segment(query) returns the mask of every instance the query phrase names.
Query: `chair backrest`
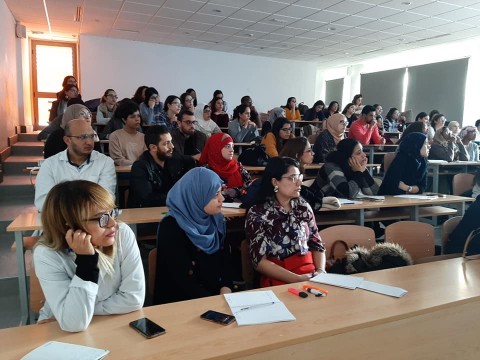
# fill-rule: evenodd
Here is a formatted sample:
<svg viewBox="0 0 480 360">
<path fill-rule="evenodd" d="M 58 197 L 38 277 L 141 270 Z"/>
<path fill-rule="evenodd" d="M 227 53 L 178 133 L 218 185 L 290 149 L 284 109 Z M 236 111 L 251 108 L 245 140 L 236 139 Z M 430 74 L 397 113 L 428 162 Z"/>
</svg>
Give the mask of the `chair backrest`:
<svg viewBox="0 0 480 360">
<path fill-rule="evenodd" d="M 45 297 L 43 292 L 38 278 L 36 275 L 35 270 L 32 263 L 32 267 L 30 273 L 30 295 L 29 293 L 30 311 L 38 314 L 45 303 Z"/>
<path fill-rule="evenodd" d="M 152 297 L 153 296 L 155 285 L 156 266 L 157 256 L 157 248 L 153 248 L 155 249 L 150 250 L 148 257 L 148 277 L 149 293 Z"/>
<path fill-rule="evenodd" d="M 434 229 L 432 225 L 425 223 L 413 221 L 400 221 L 387 226 L 385 230 L 385 242 L 396 243 L 402 246 L 411 256 L 414 262 L 421 258 L 434 256 L 435 252 L 434 233 Z"/>
<path fill-rule="evenodd" d="M 388 169 L 396 155 L 395 151 L 390 153 L 387 153 L 385 154 L 383 159 L 384 163 L 384 169 L 385 173 L 386 173 Z"/>
<path fill-rule="evenodd" d="M 442 254 L 444 254 L 445 247 L 448 241 L 449 236 L 455 229 L 463 217 L 461 216 L 455 216 L 445 221 L 442 226 Z"/>
<path fill-rule="evenodd" d="M 460 173 L 453 176 L 453 195 L 460 195 L 473 188 L 475 175 L 474 174 L 464 173 Z"/>
<path fill-rule="evenodd" d="M 335 226 L 329 227 L 320 231 L 320 236 L 326 247 L 326 257 L 329 258 L 331 257 L 332 246 L 335 241 L 342 240 L 351 248 L 356 245 L 368 248 L 373 247 L 376 243 L 374 230 L 368 227 L 356 225 L 337 225 Z M 341 258 L 345 256 L 345 248 L 336 246 L 335 250 L 335 254 L 333 254 L 335 259 Z"/>
</svg>

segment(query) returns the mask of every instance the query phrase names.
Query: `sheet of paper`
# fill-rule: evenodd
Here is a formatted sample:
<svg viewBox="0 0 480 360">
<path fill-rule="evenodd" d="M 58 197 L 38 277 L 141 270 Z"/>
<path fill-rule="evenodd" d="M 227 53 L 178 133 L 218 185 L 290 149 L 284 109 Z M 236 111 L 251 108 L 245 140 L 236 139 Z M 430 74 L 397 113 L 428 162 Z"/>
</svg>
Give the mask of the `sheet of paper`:
<svg viewBox="0 0 480 360">
<path fill-rule="evenodd" d="M 338 200 L 340 204 L 340 205 L 353 204 L 361 204 L 362 202 L 363 201 L 358 201 L 342 198 L 338 198 Z"/>
<path fill-rule="evenodd" d="M 334 274 L 322 273 L 310 279 L 310 281 L 341 287 L 349 289 L 356 289 L 363 280 L 365 278 L 354 276 L 348 275 Z"/>
<path fill-rule="evenodd" d="M 402 195 L 396 195 L 393 197 L 402 198 L 414 199 L 425 200 L 431 200 L 439 198 L 436 196 L 418 195 L 412 194 L 406 194 Z"/>
<path fill-rule="evenodd" d="M 229 208 L 240 208 L 241 204 L 241 203 L 234 202 L 230 203 L 225 203 L 225 201 L 222 205 L 222 207 Z"/>
<path fill-rule="evenodd" d="M 448 163 L 447 161 L 443 160 L 432 160 L 430 159 L 429 158 L 428 163 L 435 164 L 441 164 Z"/>
<path fill-rule="evenodd" d="M 293 315 L 271 290 L 269 291 L 260 291 L 226 294 L 224 296 L 239 326 L 246 325 L 254 325 L 296 320 Z"/>
<path fill-rule="evenodd" d="M 385 196 L 366 195 L 365 195 L 361 193 L 359 193 L 356 197 L 356 199 L 364 199 L 377 201 L 381 201 L 385 200 Z"/>
<path fill-rule="evenodd" d="M 50 341 L 35 349 L 23 357 L 22 360 L 96 360 L 103 359 L 109 352 L 109 350 L 99 349 L 85 346 L 54 341 Z"/>
<path fill-rule="evenodd" d="M 408 292 L 407 290 L 397 287 L 382 284 L 365 280 L 364 280 L 358 287 L 362 289 L 382 294 L 398 298 L 403 296 L 407 294 Z"/>
</svg>

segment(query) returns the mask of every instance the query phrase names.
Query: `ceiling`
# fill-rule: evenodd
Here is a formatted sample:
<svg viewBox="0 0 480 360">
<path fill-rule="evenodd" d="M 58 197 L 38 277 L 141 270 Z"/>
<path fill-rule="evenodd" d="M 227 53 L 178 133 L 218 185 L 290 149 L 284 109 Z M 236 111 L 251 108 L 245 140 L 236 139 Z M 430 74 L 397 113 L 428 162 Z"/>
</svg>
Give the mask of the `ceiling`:
<svg viewBox="0 0 480 360">
<path fill-rule="evenodd" d="M 315 62 L 326 67 L 344 66 L 361 62 L 366 59 L 401 51 L 480 36 L 480 0 L 452 0 L 448 1 L 416 0 L 407 1 L 395 0 L 213 0 L 45 0 L 48 12 L 52 33 L 77 37 L 81 34 L 86 34 L 218 51 Z M 27 26 L 28 31 L 49 33 L 47 18 L 42 0 L 5 0 L 15 19 Z M 83 14 L 80 22 L 74 22 L 77 6 L 82 6 Z"/>
</svg>

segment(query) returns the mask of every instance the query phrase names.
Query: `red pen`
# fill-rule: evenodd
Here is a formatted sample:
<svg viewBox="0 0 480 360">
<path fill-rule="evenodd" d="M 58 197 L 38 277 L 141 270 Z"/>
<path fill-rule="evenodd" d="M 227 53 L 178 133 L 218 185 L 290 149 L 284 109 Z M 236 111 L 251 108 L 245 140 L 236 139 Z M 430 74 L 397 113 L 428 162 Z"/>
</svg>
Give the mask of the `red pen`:
<svg viewBox="0 0 480 360">
<path fill-rule="evenodd" d="M 308 296 L 308 294 L 299 290 L 293 288 L 289 288 L 288 290 L 289 292 L 302 298 L 307 298 Z"/>
</svg>

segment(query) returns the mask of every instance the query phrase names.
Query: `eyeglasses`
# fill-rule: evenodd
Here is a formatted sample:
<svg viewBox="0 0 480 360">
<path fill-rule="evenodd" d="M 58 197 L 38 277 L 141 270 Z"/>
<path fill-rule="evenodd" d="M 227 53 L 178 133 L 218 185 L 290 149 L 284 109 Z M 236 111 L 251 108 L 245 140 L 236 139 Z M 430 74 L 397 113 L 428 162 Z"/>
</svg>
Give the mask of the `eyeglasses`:
<svg viewBox="0 0 480 360">
<path fill-rule="evenodd" d="M 88 219 L 85 221 L 93 221 L 97 220 L 101 229 L 107 227 L 110 221 L 110 217 L 111 218 L 115 221 L 118 217 L 120 212 L 118 208 L 115 208 L 110 211 L 101 215 L 98 217 Z"/>
<path fill-rule="evenodd" d="M 66 136 L 72 138 L 76 138 L 82 141 L 89 140 L 98 140 L 98 135 L 95 133 L 91 134 L 84 134 L 76 136 L 70 135 L 72 136 Z"/>
<path fill-rule="evenodd" d="M 292 174 L 294 175 L 286 176 L 282 176 L 282 178 L 288 179 L 292 182 L 295 183 L 299 181 L 303 181 L 303 174 Z"/>
<path fill-rule="evenodd" d="M 171 104 L 179 106 L 181 105 L 181 102 L 177 101 L 172 102 Z"/>
<path fill-rule="evenodd" d="M 92 117 L 92 114 L 89 112 L 84 111 L 80 111 L 78 115 L 82 117 Z"/>
<path fill-rule="evenodd" d="M 347 125 L 348 123 L 348 121 L 341 121 L 340 120 L 339 125 Z"/>
<path fill-rule="evenodd" d="M 118 96 L 113 94 L 108 94 L 107 97 L 110 97 L 114 99 L 118 99 Z"/>
<path fill-rule="evenodd" d="M 293 130 L 290 128 L 281 128 L 280 130 L 284 131 L 285 132 L 290 132 Z"/>
<path fill-rule="evenodd" d="M 198 123 L 198 121 L 194 120 L 196 121 L 183 120 L 185 121 L 181 121 L 187 125 L 191 126 L 192 125 L 197 125 Z"/>
<path fill-rule="evenodd" d="M 207 113 L 211 112 L 211 110 L 209 109 L 207 109 L 202 112 Z"/>
</svg>

